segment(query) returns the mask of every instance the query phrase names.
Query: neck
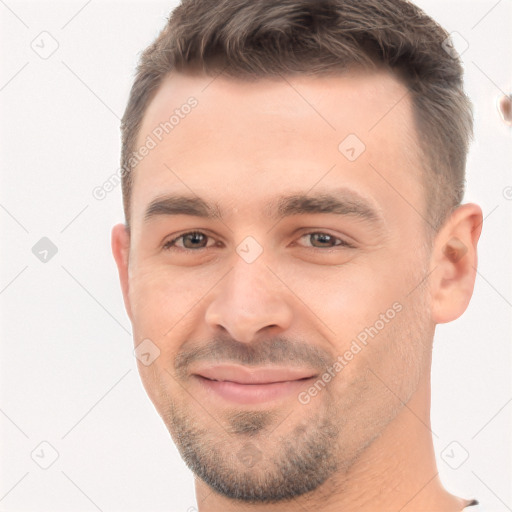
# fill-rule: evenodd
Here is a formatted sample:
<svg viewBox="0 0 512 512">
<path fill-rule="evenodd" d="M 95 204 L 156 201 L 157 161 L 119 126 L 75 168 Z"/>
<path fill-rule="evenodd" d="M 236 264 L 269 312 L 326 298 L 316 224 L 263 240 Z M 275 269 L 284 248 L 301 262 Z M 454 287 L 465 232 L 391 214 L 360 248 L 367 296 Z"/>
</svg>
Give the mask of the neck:
<svg viewBox="0 0 512 512">
<path fill-rule="evenodd" d="M 251 504 L 233 501 L 215 493 L 203 482 L 196 478 L 196 493 L 199 512 L 237 511 L 258 512 L 289 512 L 299 510 L 321 512 L 382 512 L 392 510 L 403 512 L 433 511 L 442 512 L 458 512 L 471 502 L 450 494 L 443 487 L 438 475 L 430 425 L 430 369 L 423 377 L 422 384 L 401 411 L 377 439 L 372 442 L 360 456 L 347 473 L 333 477 L 319 488 L 290 502 L 274 504 Z"/>
</svg>

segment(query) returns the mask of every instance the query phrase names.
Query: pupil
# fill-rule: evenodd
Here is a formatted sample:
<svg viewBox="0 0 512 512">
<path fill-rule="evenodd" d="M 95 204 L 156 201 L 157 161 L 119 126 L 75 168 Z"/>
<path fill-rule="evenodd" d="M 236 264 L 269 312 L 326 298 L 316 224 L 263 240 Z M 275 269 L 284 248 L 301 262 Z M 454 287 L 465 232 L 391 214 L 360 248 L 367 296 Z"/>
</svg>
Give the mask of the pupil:
<svg viewBox="0 0 512 512">
<path fill-rule="evenodd" d="M 200 238 L 204 236 L 203 235 L 199 233 L 196 233 L 188 235 L 188 240 L 191 241 L 192 245 L 197 245 L 197 242 L 201 242 Z"/>
<path fill-rule="evenodd" d="M 330 235 L 326 234 L 313 234 L 314 239 L 322 244 L 329 244 L 329 240 L 331 237 Z"/>
</svg>

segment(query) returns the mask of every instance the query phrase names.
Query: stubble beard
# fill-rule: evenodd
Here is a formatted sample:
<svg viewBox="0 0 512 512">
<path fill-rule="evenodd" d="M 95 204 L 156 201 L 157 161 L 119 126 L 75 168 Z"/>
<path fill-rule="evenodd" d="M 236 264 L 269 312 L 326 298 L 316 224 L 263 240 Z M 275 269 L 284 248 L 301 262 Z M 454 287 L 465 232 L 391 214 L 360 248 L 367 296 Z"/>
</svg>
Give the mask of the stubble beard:
<svg viewBox="0 0 512 512">
<path fill-rule="evenodd" d="M 393 396 L 372 411 L 361 411 L 358 402 L 371 396 L 375 383 L 366 371 L 360 371 L 339 399 L 325 390 L 314 400 L 323 400 L 313 410 L 302 409 L 313 405 L 293 405 L 289 417 L 285 411 L 262 411 L 234 410 L 225 415 L 211 414 L 200 408 L 202 417 L 198 417 L 189 411 L 188 404 L 172 399 L 165 391 L 162 417 L 184 461 L 194 474 L 219 494 L 231 499 L 246 502 L 273 503 L 291 500 L 319 488 L 330 479 L 338 492 L 342 492 L 348 472 L 361 455 L 383 432 L 402 409 L 417 388 L 424 363 L 425 343 L 424 331 L 427 325 L 425 318 L 426 296 L 407 303 L 408 313 L 391 325 L 381 342 L 389 346 L 379 348 L 378 352 L 391 350 L 402 363 L 410 378 L 400 393 L 404 401 L 397 403 Z M 291 430 L 279 428 L 295 420 L 295 425 Z M 160 382 L 161 390 L 167 389 L 164 383 Z M 357 421 L 365 423 L 358 428 Z"/>
</svg>

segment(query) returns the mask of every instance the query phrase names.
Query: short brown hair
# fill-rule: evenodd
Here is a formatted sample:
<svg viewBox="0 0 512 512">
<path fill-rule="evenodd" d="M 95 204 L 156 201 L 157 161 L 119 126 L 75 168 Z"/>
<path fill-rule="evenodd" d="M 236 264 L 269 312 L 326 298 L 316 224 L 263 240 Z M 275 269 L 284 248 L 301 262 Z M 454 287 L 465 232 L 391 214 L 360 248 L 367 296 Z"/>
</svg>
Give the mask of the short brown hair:
<svg viewBox="0 0 512 512">
<path fill-rule="evenodd" d="M 414 4 L 404 0 L 184 0 L 172 12 L 166 25 L 152 44 L 142 53 L 121 125 L 122 137 L 121 165 L 124 214 L 129 228 L 132 170 L 129 164 L 146 109 L 166 76 L 171 72 L 199 68 L 209 76 L 222 72 L 232 77 L 260 78 L 301 73 L 316 74 L 344 70 L 352 66 L 374 67 L 378 65 L 390 68 L 409 89 L 424 166 L 427 210 L 426 219 L 436 233 L 448 214 L 461 203 L 464 192 L 466 157 L 473 127 L 471 103 L 463 91 L 463 70 L 458 56 L 444 50 L 448 33 Z"/>
</svg>

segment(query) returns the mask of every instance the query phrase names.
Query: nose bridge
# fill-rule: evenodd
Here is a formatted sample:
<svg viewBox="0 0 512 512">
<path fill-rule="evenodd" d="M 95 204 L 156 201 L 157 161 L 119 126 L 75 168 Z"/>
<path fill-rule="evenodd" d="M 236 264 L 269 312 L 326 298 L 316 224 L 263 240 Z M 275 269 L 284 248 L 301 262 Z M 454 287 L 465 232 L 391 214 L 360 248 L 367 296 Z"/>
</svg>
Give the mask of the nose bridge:
<svg viewBox="0 0 512 512">
<path fill-rule="evenodd" d="M 265 260 L 262 256 L 251 262 L 246 261 L 242 256 L 237 255 L 233 260 L 233 268 L 218 285 L 220 289 L 208 307 L 206 313 L 206 322 L 213 328 L 223 328 L 228 331 L 233 338 L 241 342 L 249 342 L 263 329 L 271 327 L 277 331 L 288 328 L 292 315 L 290 306 L 277 279 L 266 265 Z"/>
<path fill-rule="evenodd" d="M 277 299 L 275 278 L 269 270 L 262 258 L 252 263 L 248 263 L 241 258 L 236 258 L 233 268 L 228 278 L 227 289 L 227 295 L 241 305 L 248 314 L 255 314 L 267 304 L 269 300 Z"/>
</svg>

